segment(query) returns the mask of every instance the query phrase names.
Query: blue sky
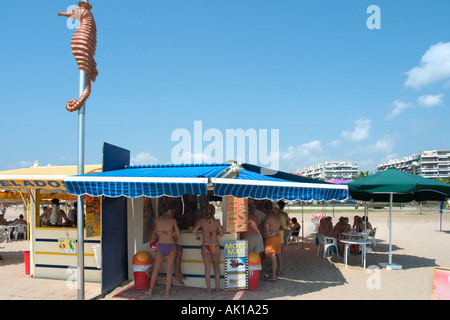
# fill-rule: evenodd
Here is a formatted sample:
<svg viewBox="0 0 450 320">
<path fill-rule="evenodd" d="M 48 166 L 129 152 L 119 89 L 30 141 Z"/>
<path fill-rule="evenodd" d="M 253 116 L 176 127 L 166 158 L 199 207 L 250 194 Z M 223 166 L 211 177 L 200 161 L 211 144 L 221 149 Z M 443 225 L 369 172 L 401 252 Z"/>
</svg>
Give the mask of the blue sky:
<svg viewBox="0 0 450 320">
<path fill-rule="evenodd" d="M 357 161 L 361 170 L 374 171 L 382 162 L 427 150 L 449 149 L 450 49 L 450 2 L 445 0 L 426 1 L 342 0 L 338 1 L 262 0 L 179 0 L 157 1 L 150 0 L 118 1 L 91 0 L 98 30 L 97 62 L 99 74 L 87 103 L 86 126 L 86 164 L 101 163 L 103 141 L 131 150 L 132 163 L 171 163 L 171 151 L 179 143 L 170 139 L 176 129 L 185 129 L 194 135 L 194 121 L 201 121 L 203 132 L 212 129 L 225 134 L 227 129 L 279 130 L 279 170 L 288 171 L 326 161 Z M 67 100 L 78 97 L 78 70 L 69 46 L 74 30 L 67 28 L 67 19 L 56 15 L 78 1 L 11 1 L 1 21 L 0 82 L 2 131 L 0 171 L 30 166 L 38 159 L 41 165 L 69 165 L 77 162 L 78 115 L 64 110 Z M 368 29 L 366 22 L 371 16 L 366 10 L 372 4 L 381 9 L 381 29 Z"/>
</svg>

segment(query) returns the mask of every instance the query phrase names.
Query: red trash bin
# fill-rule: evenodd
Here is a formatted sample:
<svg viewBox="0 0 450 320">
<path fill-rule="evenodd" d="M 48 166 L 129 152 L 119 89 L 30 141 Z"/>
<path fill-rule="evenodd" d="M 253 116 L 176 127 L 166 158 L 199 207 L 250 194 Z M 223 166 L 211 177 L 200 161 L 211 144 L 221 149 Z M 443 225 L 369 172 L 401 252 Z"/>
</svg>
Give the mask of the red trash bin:
<svg viewBox="0 0 450 320">
<path fill-rule="evenodd" d="M 252 290 L 260 288 L 259 287 L 260 270 L 262 270 L 260 257 L 258 253 L 253 252 L 249 252 L 248 256 L 249 268 L 249 284 L 248 288 Z"/>
<path fill-rule="evenodd" d="M 30 275 L 30 251 L 24 251 L 24 257 L 25 269 L 25 273 L 26 275 Z"/>
<path fill-rule="evenodd" d="M 148 289 L 150 285 L 150 279 L 152 264 L 152 259 L 149 253 L 144 251 L 140 251 L 134 255 L 132 267 L 134 274 L 134 281 L 136 289 Z"/>
</svg>

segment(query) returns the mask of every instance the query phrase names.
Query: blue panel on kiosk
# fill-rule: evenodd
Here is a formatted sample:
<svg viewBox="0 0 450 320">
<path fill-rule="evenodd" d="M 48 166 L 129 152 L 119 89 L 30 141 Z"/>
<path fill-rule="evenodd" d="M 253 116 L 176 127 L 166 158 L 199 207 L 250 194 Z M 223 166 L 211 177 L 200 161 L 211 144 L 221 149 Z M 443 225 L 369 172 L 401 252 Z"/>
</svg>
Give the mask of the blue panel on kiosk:
<svg viewBox="0 0 450 320">
<path fill-rule="evenodd" d="M 125 167 L 130 165 L 130 151 L 104 142 L 103 145 L 103 172 L 115 170 L 124 169 Z"/>
<path fill-rule="evenodd" d="M 127 243 L 127 199 L 124 197 L 113 198 L 103 197 L 102 206 L 102 232 L 101 236 L 102 250 L 102 294 L 108 294 L 124 281 L 128 280 L 128 267 L 127 262 L 128 258 Z M 123 169 L 130 164 L 130 151 L 104 142 L 103 147 L 103 172 Z"/>
</svg>

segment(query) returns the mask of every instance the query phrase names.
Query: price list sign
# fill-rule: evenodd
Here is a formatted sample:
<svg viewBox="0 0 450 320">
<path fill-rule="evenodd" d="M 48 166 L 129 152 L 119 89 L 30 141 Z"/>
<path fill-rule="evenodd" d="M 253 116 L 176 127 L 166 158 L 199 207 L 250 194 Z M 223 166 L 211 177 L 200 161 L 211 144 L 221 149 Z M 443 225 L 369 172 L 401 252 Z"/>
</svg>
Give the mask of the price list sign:
<svg viewBox="0 0 450 320">
<path fill-rule="evenodd" d="M 226 199 L 226 231 L 231 233 L 232 232 L 243 232 L 247 231 L 248 209 L 248 198 L 235 198 L 229 195 Z"/>
</svg>

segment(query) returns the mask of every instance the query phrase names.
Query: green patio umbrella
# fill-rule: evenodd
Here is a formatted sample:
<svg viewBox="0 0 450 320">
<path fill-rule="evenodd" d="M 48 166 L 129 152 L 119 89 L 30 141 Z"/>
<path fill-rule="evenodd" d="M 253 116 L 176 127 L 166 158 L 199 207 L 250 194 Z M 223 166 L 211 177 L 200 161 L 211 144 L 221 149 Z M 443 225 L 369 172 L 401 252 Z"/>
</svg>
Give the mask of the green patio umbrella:
<svg viewBox="0 0 450 320">
<path fill-rule="evenodd" d="M 351 197 L 356 200 L 380 202 L 389 202 L 390 206 L 389 210 L 390 218 L 389 251 L 389 261 L 386 266 L 392 269 L 401 269 L 401 266 L 392 264 L 392 203 L 397 202 L 424 201 L 443 201 L 450 197 L 450 185 L 401 171 L 393 168 L 359 179 L 348 184 L 349 192 Z"/>
</svg>

